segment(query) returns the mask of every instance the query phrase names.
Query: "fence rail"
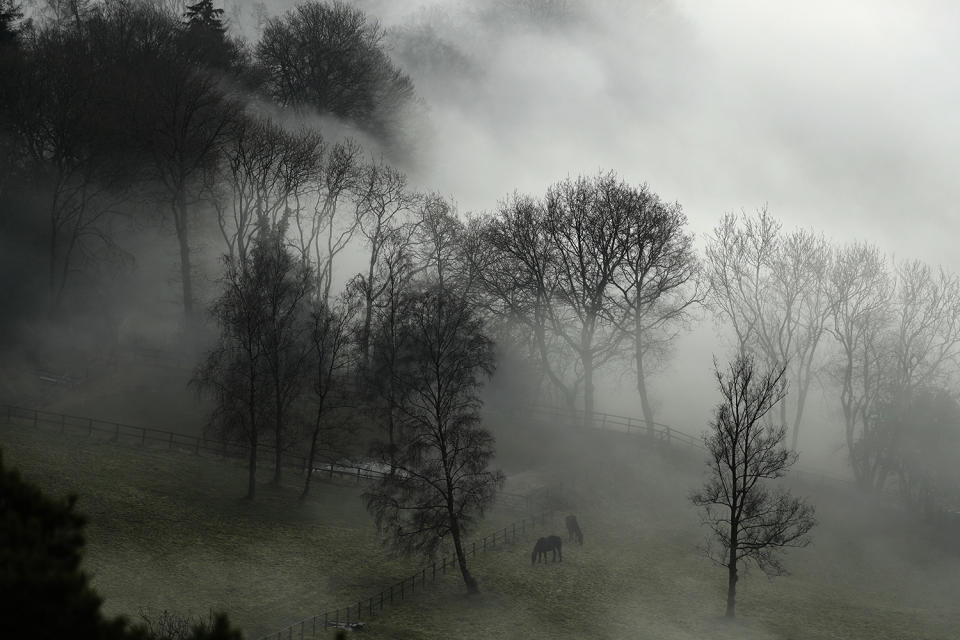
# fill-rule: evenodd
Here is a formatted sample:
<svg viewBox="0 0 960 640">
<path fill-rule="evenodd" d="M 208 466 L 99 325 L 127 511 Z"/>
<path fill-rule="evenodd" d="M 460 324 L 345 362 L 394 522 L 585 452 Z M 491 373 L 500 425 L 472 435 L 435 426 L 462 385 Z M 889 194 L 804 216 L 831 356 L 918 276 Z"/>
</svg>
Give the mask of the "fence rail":
<svg viewBox="0 0 960 640">
<path fill-rule="evenodd" d="M 291 624 L 275 632 L 262 636 L 259 640 L 300 640 L 316 638 L 318 633 L 332 627 L 362 629 L 366 620 L 372 619 L 386 607 L 397 604 L 414 595 L 418 587 L 422 590 L 448 572 L 458 570 L 456 556 L 444 555 L 442 559 L 425 566 L 410 576 L 370 596 L 337 608 L 329 610 Z M 509 543 L 515 542 L 539 525 L 544 528 L 549 520 L 552 524 L 554 511 L 544 511 L 540 515 L 528 517 L 508 525 L 478 540 L 471 541 L 464 549 L 465 557 L 473 557 Z"/>
<path fill-rule="evenodd" d="M 0 416 L 4 416 L 7 423 L 31 425 L 35 428 L 42 427 L 53 428 L 63 434 L 69 433 L 91 436 L 95 434 L 109 436 L 109 441 L 145 445 L 165 445 L 165 448 L 198 453 L 205 452 L 225 457 L 246 459 L 249 453 L 248 445 L 168 430 L 94 418 L 0 404 Z M 283 466 L 305 470 L 308 457 L 284 451 L 281 455 Z M 275 460 L 275 447 L 267 444 L 258 444 L 258 459 Z"/>
<path fill-rule="evenodd" d="M 582 410 L 570 411 L 553 407 L 535 405 L 523 408 L 519 411 L 543 419 L 571 422 L 575 425 L 594 429 L 619 431 L 630 435 L 651 436 L 657 441 L 669 445 L 674 441 L 701 450 L 707 450 L 702 439 L 665 424 L 654 422 L 651 429 L 643 418 L 594 412 L 592 421 L 587 421 Z M 824 485 L 829 484 L 849 487 L 856 486 L 856 480 L 850 477 L 840 477 L 829 472 L 799 467 L 792 467 L 787 474 L 810 484 Z M 894 488 L 886 485 L 881 493 L 889 498 L 896 498 L 898 494 Z"/>
<path fill-rule="evenodd" d="M 520 412 L 541 419 L 550 419 L 562 422 L 570 422 L 576 425 L 601 430 L 618 431 L 633 435 L 645 435 L 668 445 L 674 442 L 700 449 L 705 448 L 701 438 L 677 429 L 669 425 L 656 422 L 648 423 L 642 418 L 597 412 L 592 413 L 592 419 L 588 421 L 584 411 L 578 410 L 572 411 L 539 405 L 534 405 L 521 408 Z"/>
</svg>

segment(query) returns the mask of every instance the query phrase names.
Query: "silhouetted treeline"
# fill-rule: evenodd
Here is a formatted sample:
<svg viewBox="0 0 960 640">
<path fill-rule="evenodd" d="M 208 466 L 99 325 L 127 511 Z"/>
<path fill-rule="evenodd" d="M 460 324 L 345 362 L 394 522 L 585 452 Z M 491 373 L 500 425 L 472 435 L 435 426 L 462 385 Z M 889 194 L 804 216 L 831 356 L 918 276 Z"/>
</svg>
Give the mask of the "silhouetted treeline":
<svg viewBox="0 0 960 640">
<path fill-rule="evenodd" d="M 70 3 L 72 9 L 40 20 L 24 21 L 18 6 L 6 0 L 0 9 L 2 98 L 0 105 L 0 208 L 3 212 L 4 298 L 11 303 L 3 317 L 8 327 L 40 317 L 73 322 L 87 311 L 120 310 L 115 298 L 117 275 L 137 264 L 136 239 L 145 227 L 165 228 L 176 242 L 181 305 L 187 329 L 197 323 L 202 257 L 197 255 L 220 220 L 215 214 L 233 208 L 237 191 L 253 189 L 255 199 L 277 182 L 287 182 L 282 204 L 324 186 L 333 199 L 344 186 L 302 157 L 264 163 L 241 155 L 249 151 L 247 134 L 266 118 L 278 145 L 286 148 L 303 134 L 316 136 L 315 154 L 358 159 L 358 148 L 348 141 L 345 149 L 326 142 L 318 132 L 285 133 L 288 125 L 297 116 L 332 115 L 373 141 L 387 156 L 400 157 L 406 152 L 405 124 L 416 110 L 413 84 L 387 57 L 381 46 L 382 30 L 375 20 L 341 2 L 312 2 L 271 20 L 260 43 L 248 43 L 229 36 L 221 11 L 208 0 L 189 5 L 181 16 L 154 0 Z M 282 45 L 297 48 L 293 58 L 276 49 Z"/>
</svg>

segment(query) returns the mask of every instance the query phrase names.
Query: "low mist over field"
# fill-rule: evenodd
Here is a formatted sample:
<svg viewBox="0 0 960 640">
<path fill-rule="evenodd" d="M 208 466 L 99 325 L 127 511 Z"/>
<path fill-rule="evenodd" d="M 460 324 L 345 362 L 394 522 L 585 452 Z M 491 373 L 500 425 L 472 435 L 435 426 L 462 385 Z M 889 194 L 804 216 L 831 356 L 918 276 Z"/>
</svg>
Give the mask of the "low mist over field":
<svg viewBox="0 0 960 640">
<path fill-rule="evenodd" d="M 795 8 L 756 2 L 521 0 L 283 0 L 0 0 L 0 446 L 3 463 L 87 523 L 65 516 L 49 527 L 90 532 L 74 563 L 47 570 L 43 551 L 16 551 L 2 566 L 6 575 L 54 575 L 105 600 L 101 608 L 48 603 L 11 577 L 3 585 L 24 595 L 8 611 L 43 605 L 92 637 L 164 639 L 202 638 L 296 633 L 332 637 L 347 613 L 372 637 L 947 638 L 956 636 L 960 513 L 960 218 L 955 174 L 958 10 L 947 2 L 811 2 Z M 535 544 L 563 540 L 563 562 L 526 562 Z M 18 518 L 45 503 L 11 475 L 4 491 L 30 496 Z M 379 603 L 389 585 L 404 585 L 403 601 Z M 579 545 L 568 515 L 576 515 L 586 535 Z M 317 615 L 332 612 L 337 624 L 317 629 Z"/>
</svg>

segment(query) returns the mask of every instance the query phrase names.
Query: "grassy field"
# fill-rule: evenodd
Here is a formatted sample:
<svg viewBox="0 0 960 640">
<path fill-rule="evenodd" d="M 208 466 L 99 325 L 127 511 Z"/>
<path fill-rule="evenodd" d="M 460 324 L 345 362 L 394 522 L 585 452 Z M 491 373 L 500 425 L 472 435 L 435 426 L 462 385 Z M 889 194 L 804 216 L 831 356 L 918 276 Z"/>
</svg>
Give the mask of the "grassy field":
<svg viewBox="0 0 960 640">
<path fill-rule="evenodd" d="M 501 434 L 504 463 L 517 480 L 532 477 L 560 488 L 560 499 L 576 512 L 587 537 L 584 547 L 565 545 L 564 563 L 530 566 L 532 538 L 470 559 L 483 592 L 470 598 L 454 572 L 367 622 L 366 638 L 862 638 L 866 639 L 955 638 L 960 630 L 960 563 L 956 552 L 930 541 L 899 512 L 864 503 L 856 496 L 833 488 L 796 487 L 816 503 L 820 522 L 813 547 L 791 552 L 786 563 L 794 575 L 770 580 L 755 571 L 740 579 L 737 622 L 722 620 L 726 575 L 698 550 L 705 535 L 685 497 L 698 481 L 697 454 L 677 453 L 666 457 L 639 449 L 634 442 L 595 434 L 591 439 L 548 439 L 532 430 Z M 79 493 L 81 510 L 90 517 L 86 565 L 109 613 L 136 616 L 139 607 L 202 616 L 210 609 L 225 610 L 251 640 L 318 612 L 367 597 L 411 574 L 420 564 L 415 560 L 391 559 L 379 545 L 354 483 L 321 481 L 305 504 L 297 503 L 296 476 L 277 489 L 263 484 L 255 502 L 242 501 L 246 469 L 235 462 L 174 451 L 152 450 L 0 424 L 0 439 L 5 461 L 54 494 Z M 494 512 L 476 529 L 484 534 L 519 516 L 509 512 Z M 561 534 L 562 512 L 549 529 Z"/>
</svg>

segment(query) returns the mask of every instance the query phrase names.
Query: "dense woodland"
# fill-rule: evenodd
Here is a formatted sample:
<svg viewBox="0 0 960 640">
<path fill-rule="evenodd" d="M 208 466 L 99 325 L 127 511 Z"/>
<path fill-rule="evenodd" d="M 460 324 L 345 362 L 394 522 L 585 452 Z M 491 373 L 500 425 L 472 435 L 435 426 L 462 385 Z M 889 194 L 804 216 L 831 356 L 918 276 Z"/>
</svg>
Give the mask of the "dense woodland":
<svg viewBox="0 0 960 640">
<path fill-rule="evenodd" d="M 143 287 L 143 265 L 156 263 L 158 240 L 169 249 L 152 278 L 158 290 L 175 283 L 177 319 L 158 343 L 193 360 L 193 387 L 213 403 L 210 432 L 250 446 L 248 497 L 256 493 L 257 446 L 270 445 L 277 454 L 273 480 L 280 482 L 282 451 L 358 453 L 378 458 L 391 474 L 367 495 L 368 506 L 397 549 L 426 553 L 484 512 L 503 477 L 487 468 L 495 447 L 479 421 L 483 383 L 505 361 L 530 402 L 556 405 L 583 414 L 584 429 L 592 424 L 600 374 L 629 371 L 639 411 L 652 431 L 656 416 L 648 382 L 663 370 L 677 338 L 695 323 L 715 320 L 729 341 L 720 349 L 783 374 L 783 399 L 773 411 L 791 450 L 802 448 L 805 411 L 815 397 L 837 407 L 851 473 L 865 493 L 895 488 L 907 507 L 933 520 L 960 508 L 960 402 L 960 278 L 932 264 L 898 259 L 863 241 L 839 245 L 814 229 L 784 229 L 769 210 L 723 215 L 709 236 L 695 240 L 680 203 L 608 171 L 559 179 L 542 193 L 515 193 L 482 212 L 462 213 L 452 198 L 411 183 L 404 168 L 417 163 L 418 146 L 429 143 L 429 111 L 403 64 L 471 64 L 454 47 L 413 28 L 388 33 L 373 16 L 346 2 L 313 0 L 261 20 L 259 38 L 249 41 L 232 32 L 223 10 L 209 0 L 180 7 L 150 0 L 73 0 L 33 12 L 11 0 L 0 0 L 0 294 L 0 345 L 10 357 L 41 367 L 68 344 L 77 359 L 92 358 L 129 346 L 131 333 L 150 343 L 152 327 L 130 332 L 131 289 Z M 446 505 L 405 514 L 397 505 L 417 500 L 425 481 Z M 535 19 L 560 20 L 562 3 L 520 3 Z M 475 587 L 463 561 L 465 585 Z"/>
</svg>

